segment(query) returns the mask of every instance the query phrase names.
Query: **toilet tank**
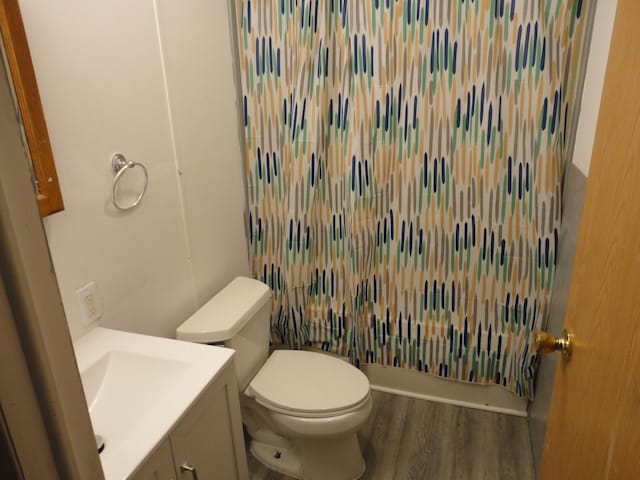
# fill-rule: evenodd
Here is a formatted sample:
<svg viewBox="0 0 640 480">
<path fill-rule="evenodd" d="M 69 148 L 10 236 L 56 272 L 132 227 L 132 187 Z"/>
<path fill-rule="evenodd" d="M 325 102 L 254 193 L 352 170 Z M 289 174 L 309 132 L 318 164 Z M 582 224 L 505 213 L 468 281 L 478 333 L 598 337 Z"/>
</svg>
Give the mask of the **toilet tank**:
<svg viewBox="0 0 640 480">
<path fill-rule="evenodd" d="M 234 361 L 239 387 L 242 392 L 268 357 L 270 330 L 271 292 L 268 286 L 259 281 L 244 277 L 237 277 L 184 322 L 176 331 L 176 338 L 180 340 L 215 345 L 223 345 L 236 351 Z"/>
</svg>

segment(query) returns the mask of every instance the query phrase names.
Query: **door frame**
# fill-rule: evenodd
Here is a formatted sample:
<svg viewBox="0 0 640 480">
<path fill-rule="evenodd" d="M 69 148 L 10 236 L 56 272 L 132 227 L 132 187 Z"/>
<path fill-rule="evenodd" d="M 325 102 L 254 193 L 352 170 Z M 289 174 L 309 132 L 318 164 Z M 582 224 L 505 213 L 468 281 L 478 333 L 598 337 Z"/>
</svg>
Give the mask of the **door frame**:
<svg viewBox="0 0 640 480">
<path fill-rule="evenodd" d="M 6 430 L 3 434 L 7 437 L 8 448 L 13 450 L 10 460 L 25 479 L 41 479 L 46 480 L 59 478 L 54 455 L 46 430 L 43 417 L 17 330 L 2 278 L 0 278 L 0 357 L 0 362 L 3 366 L 0 370 L 0 413 L 3 417 L 0 421 L 5 424 Z M 36 453 L 29 456 L 28 452 Z"/>
<path fill-rule="evenodd" d="M 0 143 L 3 151 L 0 160 L 0 333 L 0 357 L 3 361 L 0 371 L 0 402 L 18 463 L 26 480 L 47 479 L 104 479 L 103 475 L 64 311 L 38 208 L 31 171 L 21 138 L 4 66 L 0 62 Z"/>
</svg>

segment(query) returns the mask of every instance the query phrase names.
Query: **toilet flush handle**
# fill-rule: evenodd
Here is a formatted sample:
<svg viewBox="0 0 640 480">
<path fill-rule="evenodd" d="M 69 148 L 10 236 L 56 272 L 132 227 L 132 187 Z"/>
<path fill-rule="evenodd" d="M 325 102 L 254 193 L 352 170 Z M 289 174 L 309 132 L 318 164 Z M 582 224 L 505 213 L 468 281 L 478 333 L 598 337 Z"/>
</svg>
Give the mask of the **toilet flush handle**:
<svg viewBox="0 0 640 480">
<path fill-rule="evenodd" d="M 185 461 L 181 466 L 180 468 L 182 473 L 186 472 L 190 472 L 192 476 L 193 480 L 198 480 L 197 469 Z"/>
</svg>

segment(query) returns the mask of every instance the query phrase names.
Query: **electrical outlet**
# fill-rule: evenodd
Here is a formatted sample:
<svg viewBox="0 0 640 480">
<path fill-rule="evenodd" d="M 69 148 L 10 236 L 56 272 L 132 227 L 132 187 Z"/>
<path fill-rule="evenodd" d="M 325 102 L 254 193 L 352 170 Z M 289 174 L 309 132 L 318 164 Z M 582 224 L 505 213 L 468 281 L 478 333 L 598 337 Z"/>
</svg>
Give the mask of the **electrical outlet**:
<svg viewBox="0 0 640 480">
<path fill-rule="evenodd" d="M 101 302 L 98 297 L 96 284 L 92 281 L 76 291 L 83 317 L 84 323 L 87 325 L 101 318 L 102 314 Z"/>
</svg>

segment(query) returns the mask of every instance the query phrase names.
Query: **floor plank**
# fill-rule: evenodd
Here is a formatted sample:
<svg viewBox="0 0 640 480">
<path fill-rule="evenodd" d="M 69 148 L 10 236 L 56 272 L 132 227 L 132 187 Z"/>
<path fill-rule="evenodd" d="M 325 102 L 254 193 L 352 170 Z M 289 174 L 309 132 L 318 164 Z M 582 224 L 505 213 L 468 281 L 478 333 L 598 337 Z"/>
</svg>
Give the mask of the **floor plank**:
<svg viewBox="0 0 640 480">
<path fill-rule="evenodd" d="M 372 413 L 359 436 L 367 468 L 362 480 L 531 480 L 535 478 L 526 419 L 437 403 L 374 391 L 373 395 L 374 405 Z M 251 480 L 293 480 L 269 470 L 248 454 Z"/>
</svg>

